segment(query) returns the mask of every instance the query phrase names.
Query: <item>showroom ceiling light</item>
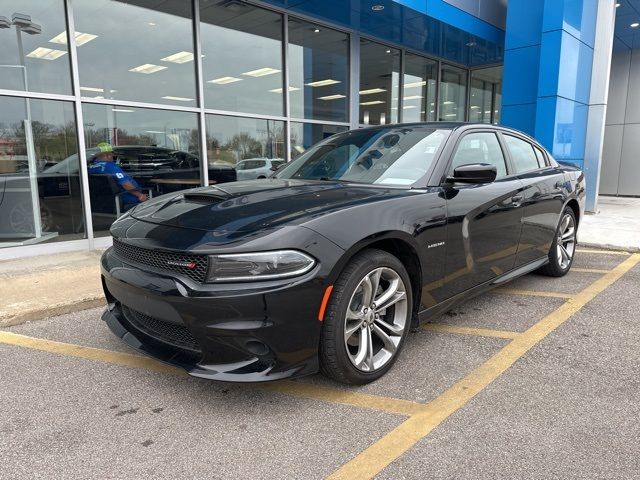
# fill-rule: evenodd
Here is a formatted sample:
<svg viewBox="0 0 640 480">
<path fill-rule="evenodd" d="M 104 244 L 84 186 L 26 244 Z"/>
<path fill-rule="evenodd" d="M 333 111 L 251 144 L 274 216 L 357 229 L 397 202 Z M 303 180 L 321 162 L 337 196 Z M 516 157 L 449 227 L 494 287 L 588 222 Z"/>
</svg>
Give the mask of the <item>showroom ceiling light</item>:
<svg viewBox="0 0 640 480">
<path fill-rule="evenodd" d="M 359 91 L 360 96 L 361 95 L 365 95 L 379 93 L 385 92 L 388 90 L 381 88 L 375 88 L 371 89 L 363 90 Z"/>
<path fill-rule="evenodd" d="M 134 111 L 135 110 L 128 109 L 116 108 L 112 108 L 113 113 L 114 112 L 129 113 L 133 113 Z"/>
<path fill-rule="evenodd" d="M 266 67 L 258 69 L 242 73 L 242 75 L 250 76 L 255 77 L 261 77 L 281 72 L 280 71 L 280 70 L 269 67 Z"/>
<path fill-rule="evenodd" d="M 404 108 L 402 109 L 413 109 L 418 108 L 417 106 L 413 105 L 407 105 L 402 107 Z"/>
<path fill-rule="evenodd" d="M 640 23 L 634 22 L 636 23 L 633 23 L 629 26 L 632 28 L 638 28 L 636 27 L 640 26 Z"/>
<path fill-rule="evenodd" d="M 443 102 L 443 105 L 452 105 L 455 103 L 452 101 L 447 101 Z"/>
<path fill-rule="evenodd" d="M 327 100 L 325 101 L 331 100 L 335 100 L 345 98 L 345 95 L 339 94 L 333 94 L 335 95 L 331 95 L 320 97 L 317 98 L 320 100 Z"/>
<path fill-rule="evenodd" d="M 144 64 L 137 67 L 135 67 L 129 70 L 130 72 L 146 74 L 151 74 L 163 70 L 169 67 L 164 66 L 161 66 L 153 64 Z"/>
<path fill-rule="evenodd" d="M 268 91 L 270 92 L 277 93 L 281 93 L 283 92 L 283 88 L 275 88 L 277 89 L 272 89 Z M 288 89 L 289 92 L 297 91 L 301 89 L 299 88 L 290 86 Z"/>
<path fill-rule="evenodd" d="M 376 100 L 375 101 L 361 102 L 360 105 L 371 105 L 384 104 L 385 102 L 386 101 Z"/>
<path fill-rule="evenodd" d="M 192 52 L 185 51 L 181 51 L 163 58 L 162 57 L 161 61 L 170 62 L 178 64 L 181 64 L 193 61 L 194 57 Z"/>
<path fill-rule="evenodd" d="M 75 31 L 75 36 L 76 46 L 81 46 L 93 40 L 98 37 L 98 35 L 86 33 Z M 65 30 L 51 39 L 49 42 L 59 44 L 67 45 L 67 31 Z"/>
<path fill-rule="evenodd" d="M 337 84 L 342 82 L 337 80 L 331 79 L 324 79 L 326 80 L 312 81 L 314 82 L 305 83 L 306 86 L 317 87 L 327 86 Z"/>
<path fill-rule="evenodd" d="M 27 57 L 47 60 L 54 60 L 66 54 L 68 52 L 60 50 L 41 47 L 40 46 L 25 56 Z"/>
<path fill-rule="evenodd" d="M 81 86 L 80 89 L 82 91 L 95 92 L 99 93 L 103 93 L 104 91 L 104 89 L 96 87 L 85 87 Z"/>
<path fill-rule="evenodd" d="M 167 133 L 163 131 L 151 130 L 146 130 L 143 132 L 147 133 L 158 134 L 164 134 Z"/>
<path fill-rule="evenodd" d="M 226 77 L 221 77 L 207 81 L 207 83 L 211 83 L 220 85 L 224 85 L 240 81 L 243 79 L 239 78 L 230 76 L 224 76 Z"/>
<path fill-rule="evenodd" d="M 415 82 L 405 83 L 404 86 L 404 88 L 410 88 L 422 86 L 426 85 L 427 82 L 425 81 L 417 81 Z"/>
<path fill-rule="evenodd" d="M 195 100 L 192 98 L 183 97 L 173 96 L 163 96 L 162 98 L 167 100 L 180 101 L 185 102 L 189 102 Z"/>
<path fill-rule="evenodd" d="M 424 97 L 420 95 L 412 95 L 410 96 L 406 96 L 405 95 L 404 100 L 410 100 L 421 99 Z"/>
</svg>

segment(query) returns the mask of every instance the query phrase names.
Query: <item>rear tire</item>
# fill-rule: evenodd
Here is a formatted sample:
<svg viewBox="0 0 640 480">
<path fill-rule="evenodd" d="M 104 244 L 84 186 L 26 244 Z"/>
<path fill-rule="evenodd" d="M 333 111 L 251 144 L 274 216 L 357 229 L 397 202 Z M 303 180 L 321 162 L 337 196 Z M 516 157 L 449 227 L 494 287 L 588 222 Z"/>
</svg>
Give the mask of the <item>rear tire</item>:
<svg viewBox="0 0 640 480">
<path fill-rule="evenodd" d="M 570 207 L 565 207 L 559 223 L 548 255 L 549 263 L 539 269 L 538 272 L 544 275 L 555 277 L 561 277 L 567 274 L 571 267 L 575 254 L 575 250 L 577 242 L 576 231 L 577 233 L 577 224 L 574 212 Z"/>
<path fill-rule="evenodd" d="M 325 314 L 320 343 L 320 362 L 322 373 L 339 382 L 349 384 L 366 384 L 383 376 L 394 364 L 403 346 L 411 326 L 413 302 L 410 278 L 404 266 L 396 257 L 382 250 L 369 249 L 357 254 L 347 265 L 334 285 Z"/>
</svg>

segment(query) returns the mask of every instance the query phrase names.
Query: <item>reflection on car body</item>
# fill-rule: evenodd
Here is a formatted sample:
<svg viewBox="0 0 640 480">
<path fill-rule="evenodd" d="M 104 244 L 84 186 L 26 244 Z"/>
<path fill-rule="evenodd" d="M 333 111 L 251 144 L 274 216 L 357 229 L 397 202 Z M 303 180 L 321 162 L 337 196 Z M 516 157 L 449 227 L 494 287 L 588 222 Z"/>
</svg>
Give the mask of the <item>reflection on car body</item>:
<svg viewBox="0 0 640 480">
<path fill-rule="evenodd" d="M 274 380 L 322 371 L 333 379 L 358 385 L 378 379 L 393 366 L 411 327 L 449 309 L 458 302 L 534 270 L 553 276 L 565 275 L 571 267 L 575 251 L 577 228 L 584 212 L 585 178 L 578 168 L 561 165 L 533 139 L 515 130 L 486 124 L 428 123 L 373 127 L 337 134 L 315 145 L 270 178 L 236 182 L 184 191 L 138 205 L 110 227 L 115 246 L 102 256 L 102 274 L 108 308 L 102 316 L 113 331 L 133 348 L 184 368 L 192 375 L 219 380 L 245 382 Z"/>
</svg>

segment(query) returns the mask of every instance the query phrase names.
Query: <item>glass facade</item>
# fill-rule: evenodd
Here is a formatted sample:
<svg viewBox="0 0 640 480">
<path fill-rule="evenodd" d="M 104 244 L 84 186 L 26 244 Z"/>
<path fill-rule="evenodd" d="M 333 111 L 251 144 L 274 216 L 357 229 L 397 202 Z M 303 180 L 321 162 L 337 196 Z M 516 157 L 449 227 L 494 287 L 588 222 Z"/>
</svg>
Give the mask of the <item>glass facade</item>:
<svg viewBox="0 0 640 480">
<path fill-rule="evenodd" d="M 400 50 L 388 47 L 362 38 L 360 42 L 360 86 L 359 90 L 360 102 L 360 125 L 383 125 L 389 123 L 397 123 L 399 118 L 398 105 L 399 107 Z"/>
<path fill-rule="evenodd" d="M 137 0 L 126 2 L 110 0 L 73 0 L 73 14 L 76 30 L 76 39 L 81 95 L 91 98 L 124 100 L 153 103 L 165 103 L 188 106 L 196 106 L 196 89 L 192 22 L 193 14 L 190 2 L 179 0 L 167 0 L 149 8 L 149 2 Z"/>
<path fill-rule="evenodd" d="M 469 121 L 473 122 L 494 123 L 499 123 L 499 112 L 501 101 L 502 66 L 482 69 L 472 70 L 471 75 L 469 117 Z"/>
<path fill-rule="evenodd" d="M 347 34 L 296 19 L 290 19 L 288 23 L 289 43 L 288 47 L 289 69 L 289 83 L 288 92 L 290 100 L 290 114 L 293 118 L 348 122 L 349 52 L 349 38 Z"/>
<path fill-rule="evenodd" d="M 470 70 L 410 50 L 288 13 L 285 9 L 260 7 L 240 0 L 168 0 L 151 4 L 145 0 L 5 0 L 0 3 L 0 133 L 0 248 L 72 240 L 92 246 L 95 238 L 106 236 L 112 221 L 134 205 L 161 194 L 197 186 L 265 176 L 322 139 L 356 126 L 435 120 L 464 120 L 497 122 L 501 93 L 501 66 Z"/>
<path fill-rule="evenodd" d="M 406 52 L 403 82 L 403 103 L 402 122 L 436 121 L 436 109 L 435 105 L 436 99 L 437 75 L 438 63 L 434 60 L 428 59 L 421 56 Z"/>
<path fill-rule="evenodd" d="M 9 97 L 0 97 L 0 247 L 27 245 L 45 241 L 68 240 L 86 237 L 82 203 L 82 191 L 79 173 L 79 162 L 73 104 L 69 102 Z"/>
</svg>

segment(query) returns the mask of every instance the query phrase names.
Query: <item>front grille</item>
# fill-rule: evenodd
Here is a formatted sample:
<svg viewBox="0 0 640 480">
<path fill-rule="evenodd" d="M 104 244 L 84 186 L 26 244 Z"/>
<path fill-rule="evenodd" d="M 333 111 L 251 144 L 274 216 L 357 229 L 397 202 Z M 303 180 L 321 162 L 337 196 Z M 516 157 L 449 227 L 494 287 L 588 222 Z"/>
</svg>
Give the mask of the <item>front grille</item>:
<svg viewBox="0 0 640 480">
<path fill-rule="evenodd" d="M 198 254 L 171 252 L 156 250 L 130 245 L 114 239 L 113 245 L 116 255 L 124 259 L 135 263 L 152 267 L 156 269 L 180 273 L 199 283 L 205 283 L 208 267 L 208 257 L 202 254 Z M 188 265 L 194 266 L 191 269 Z"/>
<path fill-rule="evenodd" d="M 125 317 L 132 325 L 143 333 L 151 337 L 179 348 L 201 353 L 201 347 L 189 329 L 183 325 L 175 324 L 161 320 L 131 309 L 122 305 L 122 311 Z"/>
</svg>

